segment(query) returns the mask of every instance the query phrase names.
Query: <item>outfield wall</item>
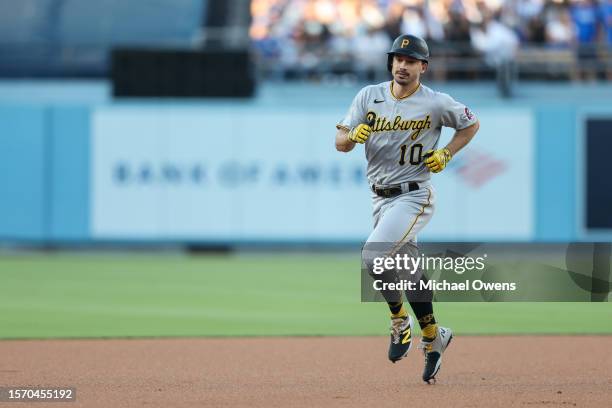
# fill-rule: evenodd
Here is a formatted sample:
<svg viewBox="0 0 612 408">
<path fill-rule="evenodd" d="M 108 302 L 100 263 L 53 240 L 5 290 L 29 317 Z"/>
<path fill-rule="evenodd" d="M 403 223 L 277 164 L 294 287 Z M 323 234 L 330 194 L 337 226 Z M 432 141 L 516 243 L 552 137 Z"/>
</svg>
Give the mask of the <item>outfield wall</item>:
<svg viewBox="0 0 612 408">
<path fill-rule="evenodd" d="M 0 101 L 0 241 L 40 244 L 108 242 L 219 242 L 280 243 L 284 242 L 357 243 L 366 237 L 371 227 L 370 196 L 364 177 L 364 162 L 362 149 L 344 156 L 333 148 L 334 125 L 342 116 L 355 90 L 348 88 L 309 90 L 282 87 L 266 89 L 253 101 L 146 101 L 114 102 L 102 93 L 93 98 L 90 91 L 60 100 L 48 95 L 29 95 L 10 89 Z M 607 210 L 606 163 L 584 167 L 586 157 L 610 146 L 612 111 L 593 99 L 589 108 L 580 99 L 580 90 L 573 89 L 564 100 L 547 101 L 521 97 L 509 102 L 459 88 L 448 92 L 467 102 L 481 119 L 482 129 L 470 149 L 457 156 L 445 173 L 433 176 L 438 196 L 436 215 L 421 238 L 427 240 L 549 241 L 611 239 Z M 592 143 L 584 142 L 587 131 L 594 134 Z"/>
</svg>

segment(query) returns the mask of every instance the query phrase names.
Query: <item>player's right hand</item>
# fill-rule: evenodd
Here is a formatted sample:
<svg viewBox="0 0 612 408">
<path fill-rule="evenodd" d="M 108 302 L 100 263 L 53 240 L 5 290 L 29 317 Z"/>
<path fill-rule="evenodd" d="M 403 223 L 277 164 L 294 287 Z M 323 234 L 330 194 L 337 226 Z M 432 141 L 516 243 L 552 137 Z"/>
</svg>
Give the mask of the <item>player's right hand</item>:
<svg viewBox="0 0 612 408">
<path fill-rule="evenodd" d="M 366 142 L 370 135 L 371 135 L 372 131 L 371 127 L 367 124 L 360 124 L 352 129 L 348 134 L 348 139 L 353 142 L 362 144 Z"/>
</svg>

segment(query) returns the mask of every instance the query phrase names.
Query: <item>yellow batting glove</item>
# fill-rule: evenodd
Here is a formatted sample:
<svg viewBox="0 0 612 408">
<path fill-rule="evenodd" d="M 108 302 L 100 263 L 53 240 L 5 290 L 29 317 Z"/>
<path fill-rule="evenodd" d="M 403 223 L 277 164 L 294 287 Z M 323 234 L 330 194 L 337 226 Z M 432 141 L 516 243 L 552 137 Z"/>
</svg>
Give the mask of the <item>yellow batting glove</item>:
<svg viewBox="0 0 612 408">
<path fill-rule="evenodd" d="M 360 124 L 354 128 L 350 131 L 348 135 L 348 139 L 353 142 L 362 144 L 366 142 L 370 135 L 371 135 L 372 131 L 371 127 L 367 124 Z"/>
<path fill-rule="evenodd" d="M 426 159 L 424 162 L 431 172 L 436 173 L 441 172 L 452 158 L 452 156 L 448 148 L 445 148 L 434 151 L 435 150 L 428 150 L 424 156 Z"/>
</svg>

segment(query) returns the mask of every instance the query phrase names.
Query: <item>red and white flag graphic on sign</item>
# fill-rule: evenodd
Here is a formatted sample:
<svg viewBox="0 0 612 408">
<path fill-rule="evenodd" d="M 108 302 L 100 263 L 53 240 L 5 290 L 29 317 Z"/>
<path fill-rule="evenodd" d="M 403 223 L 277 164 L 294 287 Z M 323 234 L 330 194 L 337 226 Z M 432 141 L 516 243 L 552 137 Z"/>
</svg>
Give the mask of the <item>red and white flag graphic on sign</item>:
<svg viewBox="0 0 612 408">
<path fill-rule="evenodd" d="M 461 180 L 472 187 L 477 189 L 481 187 L 485 184 L 504 172 L 508 166 L 504 161 L 496 158 L 490 154 L 486 154 L 478 151 L 471 150 L 462 155 L 461 160 L 456 161 L 454 168 Z"/>
</svg>

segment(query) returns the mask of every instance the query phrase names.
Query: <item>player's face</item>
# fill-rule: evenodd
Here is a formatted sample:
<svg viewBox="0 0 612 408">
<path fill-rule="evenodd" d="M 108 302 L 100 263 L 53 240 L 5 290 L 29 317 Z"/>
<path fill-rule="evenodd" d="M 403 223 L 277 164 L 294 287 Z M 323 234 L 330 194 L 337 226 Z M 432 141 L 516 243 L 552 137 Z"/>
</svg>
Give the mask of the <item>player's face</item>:
<svg viewBox="0 0 612 408">
<path fill-rule="evenodd" d="M 392 65 L 392 74 L 395 82 L 399 85 L 403 86 L 418 82 L 421 74 L 425 72 L 427 68 L 427 63 L 408 56 L 398 55 L 394 55 Z"/>
</svg>

